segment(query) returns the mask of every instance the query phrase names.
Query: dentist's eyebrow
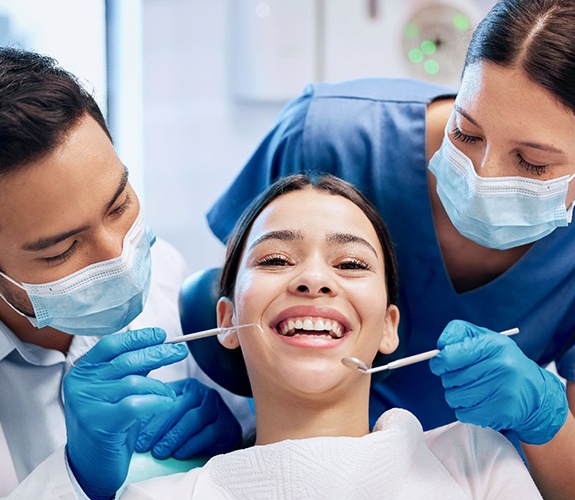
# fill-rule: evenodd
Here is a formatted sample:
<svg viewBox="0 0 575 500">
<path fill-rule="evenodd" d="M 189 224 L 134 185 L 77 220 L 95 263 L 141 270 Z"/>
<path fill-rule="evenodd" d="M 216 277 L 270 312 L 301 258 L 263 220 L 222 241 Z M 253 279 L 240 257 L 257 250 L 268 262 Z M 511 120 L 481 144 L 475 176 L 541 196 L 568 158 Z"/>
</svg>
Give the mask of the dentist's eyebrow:
<svg viewBox="0 0 575 500">
<path fill-rule="evenodd" d="M 124 167 L 124 171 L 121 179 L 117 189 L 113 196 L 107 205 L 106 212 L 112 207 L 118 198 L 125 189 L 128 183 L 129 173 L 126 166 L 122 166 Z"/>
<path fill-rule="evenodd" d="M 289 241 L 302 240 L 303 236 L 300 231 L 284 230 L 279 230 L 277 231 L 271 231 L 262 235 L 258 238 L 250 245 L 249 250 L 250 251 L 256 246 L 262 242 L 267 240 L 276 239 L 274 240 Z"/>
<path fill-rule="evenodd" d="M 89 229 L 89 225 L 84 225 L 74 229 L 53 235 L 38 238 L 37 240 L 23 244 L 21 247 L 22 250 L 32 252 L 36 252 L 47 249 L 85 230 Z M 128 180 L 128 172 L 125 166 L 124 171 L 119 184 L 113 196 L 107 205 L 106 211 L 110 209 L 114 204 L 126 187 Z"/>
<path fill-rule="evenodd" d="M 326 237 L 326 241 L 329 243 L 347 244 L 348 243 L 358 243 L 368 248 L 378 257 L 377 251 L 375 249 L 368 241 L 356 235 L 351 234 L 347 233 L 331 233 Z"/>
</svg>

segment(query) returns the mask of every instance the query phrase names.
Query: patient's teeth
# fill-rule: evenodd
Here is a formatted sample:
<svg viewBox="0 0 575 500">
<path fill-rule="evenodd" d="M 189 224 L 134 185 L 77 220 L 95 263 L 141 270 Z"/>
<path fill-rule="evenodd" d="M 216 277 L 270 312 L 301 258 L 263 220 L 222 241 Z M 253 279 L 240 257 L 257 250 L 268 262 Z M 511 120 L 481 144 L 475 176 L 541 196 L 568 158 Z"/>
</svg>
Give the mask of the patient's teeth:
<svg viewBox="0 0 575 500">
<path fill-rule="evenodd" d="M 306 318 L 295 319 L 291 318 L 281 322 L 278 326 L 278 333 L 285 336 L 302 335 L 309 335 L 313 332 L 317 332 L 324 335 L 329 336 L 334 339 L 339 339 L 343 337 L 345 329 L 342 325 L 335 320 L 323 318 L 304 317 Z M 300 330 L 306 331 L 310 333 L 297 332 Z"/>
</svg>

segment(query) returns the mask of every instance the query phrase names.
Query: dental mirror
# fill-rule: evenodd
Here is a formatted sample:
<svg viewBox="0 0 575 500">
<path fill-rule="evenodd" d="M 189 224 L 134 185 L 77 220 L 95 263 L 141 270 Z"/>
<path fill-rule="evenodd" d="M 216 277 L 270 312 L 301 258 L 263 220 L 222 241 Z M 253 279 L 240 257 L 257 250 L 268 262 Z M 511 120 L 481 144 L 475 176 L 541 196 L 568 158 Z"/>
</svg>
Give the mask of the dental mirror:
<svg viewBox="0 0 575 500">
<path fill-rule="evenodd" d="M 345 357 L 341 359 L 342 364 L 351 369 L 358 370 L 365 374 L 375 373 L 381 371 L 398 368 L 404 366 L 410 365 L 418 362 L 430 359 L 438 354 L 441 350 L 435 349 L 429 351 L 402 358 L 381 366 L 371 368 L 363 361 L 355 357 Z M 511 336 L 520 332 L 518 328 L 511 329 L 500 332 L 501 335 Z"/>
</svg>

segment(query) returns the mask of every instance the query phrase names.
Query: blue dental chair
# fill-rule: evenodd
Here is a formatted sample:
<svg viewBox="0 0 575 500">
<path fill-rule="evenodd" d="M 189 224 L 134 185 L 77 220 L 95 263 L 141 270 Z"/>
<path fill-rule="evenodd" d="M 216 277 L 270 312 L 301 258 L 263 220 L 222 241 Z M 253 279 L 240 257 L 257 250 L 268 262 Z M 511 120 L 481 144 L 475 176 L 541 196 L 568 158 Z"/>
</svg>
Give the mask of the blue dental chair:
<svg viewBox="0 0 575 500">
<path fill-rule="evenodd" d="M 211 268 L 194 272 L 185 280 L 181 288 L 179 298 L 180 321 L 185 334 L 217 327 L 216 305 L 219 298 L 219 288 L 220 268 Z M 219 344 L 216 335 L 188 342 L 188 347 L 201 369 L 213 380 L 238 395 L 252 397 L 251 388 L 241 349 L 228 350 Z"/>
</svg>

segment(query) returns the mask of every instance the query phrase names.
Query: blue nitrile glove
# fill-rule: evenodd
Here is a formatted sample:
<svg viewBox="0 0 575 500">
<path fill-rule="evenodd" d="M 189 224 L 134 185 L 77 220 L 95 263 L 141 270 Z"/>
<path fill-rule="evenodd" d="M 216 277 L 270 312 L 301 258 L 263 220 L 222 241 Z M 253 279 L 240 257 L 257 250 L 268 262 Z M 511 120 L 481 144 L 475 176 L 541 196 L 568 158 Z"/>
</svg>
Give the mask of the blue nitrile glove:
<svg viewBox="0 0 575 500">
<path fill-rule="evenodd" d="M 512 429 L 521 441 L 528 444 L 544 444 L 552 439 L 565 422 L 568 414 L 568 406 L 565 387 L 555 375 L 540 367 L 523 353 L 511 338 L 460 320 L 456 320 L 449 323 L 438 340 L 437 347 L 442 351 L 430 361 L 431 372 L 441 377 L 447 403 L 454 409 L 459 421 L 499 430 Z"/>
<path fill-rule="evenodd" d="M 136 441 L 144 421 L 152 415 L 174 406 L 176 397 L 174 391 L 163 383 L 145 376 L 152 370 L 184 359 L 188 353 L 186 344 L 162 344 L 166 337 L 165 331 L 158 328 L 146 328 L 107 336 L 98 342 L 64 378 L 65 413 L 67 432 L 67 453 L 69 465 L 83 490 L 91 499 L 108 498 L 115 494 L 125 480 Z"/>
<path fill-rule="evenodd" d="M 153 416 L 145 425 L 138 438 L 136 445 L 136 451 L 141 452 L 151 451 L 155 458 L 163 459 L 171 456 L 182 460 L 195 455 L 210 456 L 234 450 L 238 447 L 241 437 L 241 428 L 237 420 L 217 392 L 194 379 L 186 379 L 166 384 L 176 392 L 177 398 L 174 407 Z"/>
</svg>

